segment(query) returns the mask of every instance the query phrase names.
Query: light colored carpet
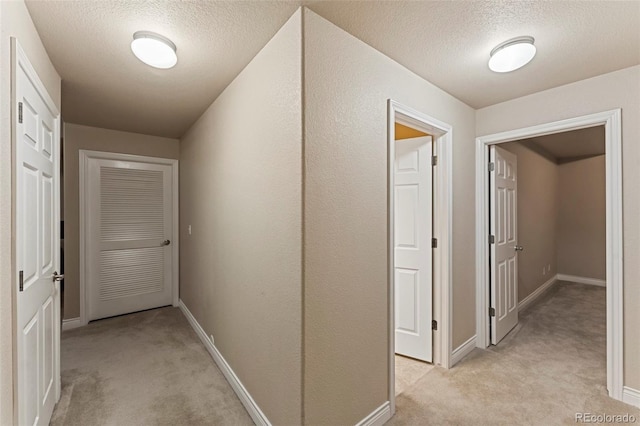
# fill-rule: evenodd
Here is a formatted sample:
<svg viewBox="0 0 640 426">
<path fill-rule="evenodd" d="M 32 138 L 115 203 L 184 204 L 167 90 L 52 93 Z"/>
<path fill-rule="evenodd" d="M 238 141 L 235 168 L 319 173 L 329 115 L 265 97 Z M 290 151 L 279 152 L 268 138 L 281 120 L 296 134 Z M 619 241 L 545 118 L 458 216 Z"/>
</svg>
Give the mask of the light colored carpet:
<svg viewBox="0 0 640 426">
<path fill-rule="evenodd" d="M 609 398 L 606 389 L 606 308 L 605 289 L 600 287 L 560 282 L 537 303 L 520 314 L 520 324 L 498 345 L 486 350 L 477 349 L 456 366 L 448 371 L 437 367 L 420 379 L 396 399 L 397 411 L 389 425 L 547 425 L 575 424 L 575 414 L 581 412 L 604 414 L 634 414 L 640 420 L 640 410 Z"/>
<path fill-rule="evenodd" d="M 435 365 L 403 356 L 397 355 L 395 357 L 395 394 L 397 396 L 409 388 L 421 378 L 433 369 Z"/>
<path fill-rule="evenodd" d="M 62 332 L 61 355 L 62 394 L 51 421 L 52 426 L 72 425 L 85 426 L 112 425 L 116 426 L 143 425 L 252 425 L 253 423 L 228 383 L 179 309 L 167 307 L 94 322 L 85 327 Z"/>
</svg>

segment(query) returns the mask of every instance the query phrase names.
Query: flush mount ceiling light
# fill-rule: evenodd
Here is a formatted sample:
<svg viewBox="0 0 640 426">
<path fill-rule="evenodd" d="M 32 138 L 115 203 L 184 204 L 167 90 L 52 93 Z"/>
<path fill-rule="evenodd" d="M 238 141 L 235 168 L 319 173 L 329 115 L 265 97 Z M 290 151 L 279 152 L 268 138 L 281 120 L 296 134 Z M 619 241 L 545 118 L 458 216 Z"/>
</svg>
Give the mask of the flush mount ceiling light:
<svg viewBox="0 0 640 426">
<path fill-rule="evenodd" d="M 536 48 L 534 45 L 534 38 L 529 36 L 523 36 L 508 40 L 500 44 L 493 49 L 490 54 L 490 59 L 488 65 L 491 70 L 495 72 L 502 73 L 511 72 L 524 66 L 532 60 L 536 53 Z"/>
<path fill-rule="evenodd" d="M 176 45 L 167 38 L 155 33 L 147 31 L 139 31 L 133 34 L 133 40 L 131 44 L 131 48 L 136 57 L 145 63 L 153 67 L 163 69 L 172 68 L 177 62 Z"/>
</svg>

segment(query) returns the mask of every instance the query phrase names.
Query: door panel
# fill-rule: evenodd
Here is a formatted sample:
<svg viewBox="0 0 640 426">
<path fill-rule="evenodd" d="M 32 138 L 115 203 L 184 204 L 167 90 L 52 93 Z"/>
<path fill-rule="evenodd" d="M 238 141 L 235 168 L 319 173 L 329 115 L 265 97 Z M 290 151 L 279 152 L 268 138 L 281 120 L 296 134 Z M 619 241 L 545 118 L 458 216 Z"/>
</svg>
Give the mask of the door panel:
<svg viewBox="0 0 640 426">
<path fill-rule="evenodd" d="M 416 304 L 418 297 L 418 271 L 398 268 L 396 268 L 396 282 L 398 297 L 399 300 L 405 302 L 400 304 L 400 308 L 397 316 L 396 329 L 417 335 L 419 331 L 418 326 L 418 310 Z"/>
<path fill-rule="evenodd" d="M 27 323 L 23 330 L 22 337 L 22 346 L 21 357 L 22 365 L 27 366 L 31 366 L 34 368 L 24 368 L 22 372 L 22 392 L 20 393 L 21 415 L 21 424 L 33 425 L 38 424 L 38 420 L 40 412 L 39 373 L 40 364 L 39 362 L 39 340 L 40 330 L 39 315 L 37 314 Z"/>
<path fill-rule="evenodd" d="M 173 298 L 172 271 L 172 245 L 163 245 L 164 240 L 170 240 L 173 231 L 172 190 L 172 169 L 170 165 L 138 162 L 89 158 L 89 183 L 87 189 L 90 193 L 86 198 L 90 203 L 87 221 L 89 229 L 88 248 L 88 270 L 89 320 L 93 320 L 172 304 Z"/>
<path fill-rule="evenodd" d="M 431 164 L 432 146 L 431 136 L 396 141 L 395 148 L 396 156 L 394 170 L 394 247 L 395 263 L 395 353 L 430 362 L 432 361 L 432 250 L 431 246 L 432 224 L 432 168 Z"/>
<path fill-rule="evenodd" d="M 59 267 L 60 251 L 59 224 L 59 115 L 30 66 L 23 53 L 14 45 L 15 58 L 19 61 L 15 65 L 15 107 L 18 112 L 22 108 L 22 121 L 19 113 L 15 115 L 16 212 L 16 267 L 19 272 L 16 284 L 17 316 L 17 367 L 18 425 L 44 425 L 48 424 L 59 394 L 60 385 L 59 368 L 59 334 L 60 302 L 58 284 L 53 280 L 54 273 Z"/>
<path fill-rule="evenodd" d="M 24 282 L 23 286 L 25 291 L 38 281 L 39 276 L 38 265 L 38 227 L 33 225 L 38 223 L 38 182 L 39 178 L 37 169 L 25 162 L 22 168 L 23 191 L 20 195 L 22 199 L 22 212 L 24 219 L 21 223 L 22 263 L 23 276 Z"/>
<path fill-rule="evenodd" d="M 54 300 L 51 296 L 43 306 L 42 324 L 43 330 L 43 356 L 42 385 L 41 394 L 44 403 L 48 398 L 50 393 L 53 389 L 55 368 L 54 364 L 55 360 L 52 354 L 54 353 L 55 345 L 54 339 L 55 339 L 54 329 L 55 325 L 54 304 Z"/>
<path fill-rule="evenodd" d="M 517 286 L 517 253 L 515 249 L 517 245 L 517 156 L 497 146 L 490 146 L 490 159 L 494 166 L 494 170 L 490 172 L 491 198 L 491 227 L 495 242 L 491 246 L 491 305 L 495 311 L 495 315 L 491 317 L 491 344 L 497 344 L 518 323 Z"/>
<path fill-rule="evenodd" d="M 43 207 L 42 228 L 42 239 L 41 243 L 43 272 L 49 270 L 53 267 L 53 256 L 55 243 L 53 234 L 54 222 L 53 224 L 54 216 L 52 211 L 53 197 L 53 178 L 43 173 L 42 178 L 42 203 Z"/>
</svg>

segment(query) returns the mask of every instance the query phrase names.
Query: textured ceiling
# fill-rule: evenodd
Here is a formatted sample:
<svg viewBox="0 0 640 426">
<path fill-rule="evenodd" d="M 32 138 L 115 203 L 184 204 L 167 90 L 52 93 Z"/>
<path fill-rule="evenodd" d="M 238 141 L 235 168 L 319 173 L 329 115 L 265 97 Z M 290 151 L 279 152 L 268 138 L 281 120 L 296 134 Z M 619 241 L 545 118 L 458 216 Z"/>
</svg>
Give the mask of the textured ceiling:
<svg viewBox="0 0 640 426">
<path fill-rule="evenodd" d="M 530 142 L 536 145 L 542 150 L 554 157 L 556 162 L 565 162 L 569 160 L 577 159 L 605 154 L 605 133 L 603 125 L 595 127 L 553 134 L 529 139 Z"/>
<path fill-rule="evenodd" d="M 475 2 L 343 1 L 204 1 L 188 2 L 166 1 L 27 1 L 27 5 L 49 55 L 63 79 L 63 115 L 67 122 L 179 138 L 277 31 L 300 4 L 308 5 L 314 11 L 471 106 L 477 108 L 640 63 L 640 2 L 479 1 Z M 179 64 L 171 70 L 156 70 L 141 63 L 131 53 L 129 46 L 133 32 L 140 30 L 154 31 L 169 37 L 178 47 Z M 529 65 L 511 74 L 495 74 L 487 69 L 488 52 L 498 43 L 518 35 L 530 35 L 536 38 L 538 54 Z"/>
<path fill-rule="evenodd" d="M 640 63 L 640 1 L 621 2 L 613 1 L 467 1 L 337 2 L 311 2 L 313 10 L 332 22 L 474 108 L 479 108 L 543 90 L 638 64 Z M 489 71 L 487 63 L 491 49 L 503 41 L 522 35 L 534 36 L 537 54 L 531 63 L 519 70 L 508 74 L 500 74 Z"/>
<path fill-rule="evenodd" d="M 62 112 L 65 121 L 75 123 L 160 136 L 181 137 L 190 126 L 263 47 L 298 7 L 297 3 L 264 1 L 252 2 L 110 1 L 27 1 L 27 7 L 52 61 L 62 78 Z M 171 39 L 177 46 L 178 64 L 170 70 L 158 70 L 143 64 L 132 53 L 130 47 L 133 33 L 140 30 L 154 31 Z"/>
<path fill-rule="evenodd" d="M 509 145 L 516 144 L 522 145 L 556 163 L 560 164 L 605 154 L 605 131 L 604 126 L 599 126 L 582 129 L 558 133 L 506 143 L 505 148 L 509 148 Z"/>
</svg>

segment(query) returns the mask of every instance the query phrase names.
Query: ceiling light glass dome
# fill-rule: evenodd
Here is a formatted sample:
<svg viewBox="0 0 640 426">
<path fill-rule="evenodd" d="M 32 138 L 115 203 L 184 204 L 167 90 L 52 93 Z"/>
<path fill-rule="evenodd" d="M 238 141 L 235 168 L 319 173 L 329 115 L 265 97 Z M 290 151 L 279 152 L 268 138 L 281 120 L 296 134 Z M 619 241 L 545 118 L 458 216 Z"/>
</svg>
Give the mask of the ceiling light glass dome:
<svg viewBox="0 0 640 426">
<path fill-rule="evenodd" d="M 493 72 L 504 73 L 513 71 L 522 67 L 532 60 L 536 53 L 536 48 L 534 44 L 534 38 L 529 36 L 524 36 L 511 39 L 495 47 L 490 54 L 489 67 Z"/>
<path fill-rule="evenodd" d="M 177 62 L 176 45 L 167 38 L 155 33 L 146 31 L 139 31 L 133 34 L 133 40 L 131 44 L 131 48 L 136 57 L 146 64 L 159 69 L 169 69 L 176 65 Z"/>
</svg>

